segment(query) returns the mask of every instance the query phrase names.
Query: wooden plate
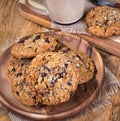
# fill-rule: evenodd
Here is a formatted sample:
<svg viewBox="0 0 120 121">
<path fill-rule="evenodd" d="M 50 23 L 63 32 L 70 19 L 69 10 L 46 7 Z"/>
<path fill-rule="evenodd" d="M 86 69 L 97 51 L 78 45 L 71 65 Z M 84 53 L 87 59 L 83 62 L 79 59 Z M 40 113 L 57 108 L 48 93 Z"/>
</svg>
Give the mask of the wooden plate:
<svg viewBox="0 0 120 121">
<path fill-rule="evenodd" d="M 36 120 L 48 121 L 49 120 L 58 120 L 70 117 L 78 113 L 84 109 L 92 103 L 98 95 L 101 89 L 103 83 L 104 73 L 104 67 L 102 59 L 100 55 L 95 48 L 94 48 L 84 40 L 76 36 L 70 34 L 59 32 L 45 32 L 46 36 L 47 35 L 53 36 L 57 38 L 69 47 L 78 49 L 85 53 L 92 58 L 95 64 L 97 72 L 94 79 L 85 84 L 79 85 L 78 89 L 74 97 L 69 100 L 68 102 L 55 106 L 42 106 L 39 108 L 28 107 L 23 105 L 19 102 L 13 97 L 11 89 L 11 85 L 10 81 L 7 76 L 6 71 L 6 65 L 10 55 L 11 47 L 14 45 L 9 46 L 2 54 L 0 58 L 0 100 L 5 106 L 18 114 L 19 114 L 28 118 Z M 30 35 L 20 39 L 20 41 L 24 40 L 26 37 L 30 37 L 32 35 Z"/>
</svg>

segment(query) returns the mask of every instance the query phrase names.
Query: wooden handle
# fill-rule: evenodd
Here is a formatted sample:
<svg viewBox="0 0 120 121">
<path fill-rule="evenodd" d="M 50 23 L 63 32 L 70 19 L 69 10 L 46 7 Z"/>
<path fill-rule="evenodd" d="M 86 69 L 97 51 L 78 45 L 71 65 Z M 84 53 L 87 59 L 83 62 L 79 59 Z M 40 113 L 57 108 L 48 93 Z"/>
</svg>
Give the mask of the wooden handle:
<svg viewBox="0 0 120 121">
<path fill-rule="evenodd" d="M 78 36 L 84 39 L 96 47 L 105 51 L 112 54 L 117 56 L 120 57 L 120 43 L 114 41 L 110 39 L 102 39 L 92 36 L 85 34 L 75 34 Z"/>
<path fill-rule="evenodd" d="M 30 8 L 26 6 L 24 2 L 20 2 L 18 3 L 19 5 L 19 11 L 21 15 L 25 18 L 30 20 L 36 23 L 46 27 L 49 28 L 51 28 L 51 18 L 50 20 L 49 16 L 45 15 L 43 15 L 32 10 L 33 9 L 28 9 Z"/>
</svg>

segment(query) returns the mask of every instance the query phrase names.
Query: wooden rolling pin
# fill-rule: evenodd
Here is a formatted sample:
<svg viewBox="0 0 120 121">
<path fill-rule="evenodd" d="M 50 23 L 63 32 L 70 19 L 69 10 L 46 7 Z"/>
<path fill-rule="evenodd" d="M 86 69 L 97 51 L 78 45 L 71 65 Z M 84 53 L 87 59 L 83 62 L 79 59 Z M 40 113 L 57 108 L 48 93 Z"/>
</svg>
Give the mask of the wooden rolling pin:
<svg viewBox="0 0 120 121">
<path fill-rule="evenodd" d="M 104 39 L 98 38 L 94 36 L 85 34 L 75 34 L 78 36 L 85 39 L 86 40 L 94 46 L 107 52 L 117 56 L 120 57 L 120 43 L 114 41 L 110 39 Z"/>
</svg>

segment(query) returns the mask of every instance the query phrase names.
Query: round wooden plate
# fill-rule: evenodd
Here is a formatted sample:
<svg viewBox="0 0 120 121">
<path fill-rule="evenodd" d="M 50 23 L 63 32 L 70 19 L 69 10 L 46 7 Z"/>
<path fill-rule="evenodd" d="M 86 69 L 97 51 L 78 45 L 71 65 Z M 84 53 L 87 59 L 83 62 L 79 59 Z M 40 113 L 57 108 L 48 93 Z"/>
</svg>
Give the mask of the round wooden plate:
<svg viewBox="0 0 120 121">
<path fill-rule="evenodd" d="M 103 83 L 104 73 L 104 67 L 102 59 L 100 55 L 95 48 L 94 48 L 84 40 L 76 36 L 70 34 L 59 32 L 45 32 L 46 35 L 49 35 L 55 37 L 66 45 L 71 48 L 75 48 L 80 50 L 87 55 L 92 58 L 95 64 L 97 72 L 95 76 L 92 80 L 85 84 L 79 85 L 75 95 L 67 102 L 56 106 L 41 106 L 38 108 L 28 107 L 23 105 L 18 101 L 16 100 L 12 94 L 11 88 L 11 84 L 6 73 L 6 65 L 10 55 L 11 47 L 14 45 L 9 46 L 2 54 L 0 58 L 0 100 L 5 106 L 18 114 L 22 114 L 21 115 L 31 119 L 38 120 L 46 121 L 51 120 L 58 120 L 70 117 L 78 113 L 84 109 L 92 103 L 98 95 L 101 89 Z M 31 35 L 19 39 L 22 41 L 27 38 L 31 36 Z"/>
</svg>

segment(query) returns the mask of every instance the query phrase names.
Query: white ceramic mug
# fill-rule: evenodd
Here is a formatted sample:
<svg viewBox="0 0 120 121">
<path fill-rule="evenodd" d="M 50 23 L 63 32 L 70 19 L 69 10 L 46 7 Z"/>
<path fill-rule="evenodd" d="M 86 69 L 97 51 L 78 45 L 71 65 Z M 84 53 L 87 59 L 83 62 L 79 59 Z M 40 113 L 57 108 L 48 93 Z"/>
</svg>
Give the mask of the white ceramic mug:
<svg viewBox="0 0 120 121">
<path fill-rule="evenodd" d="M 85 7 L 86 0 L 29 0 L 29 3 L 33 5 L 34 2 L 34 7 L 36 7 L 40 10 L 42 14 L 48 14 L 51 19 L 56 22 L 63 24 L 69 24 L 77 21 L 83 16 Z M 39 3 L 37 4 L 35 6 L 35 3 Z"/>
</svg>

